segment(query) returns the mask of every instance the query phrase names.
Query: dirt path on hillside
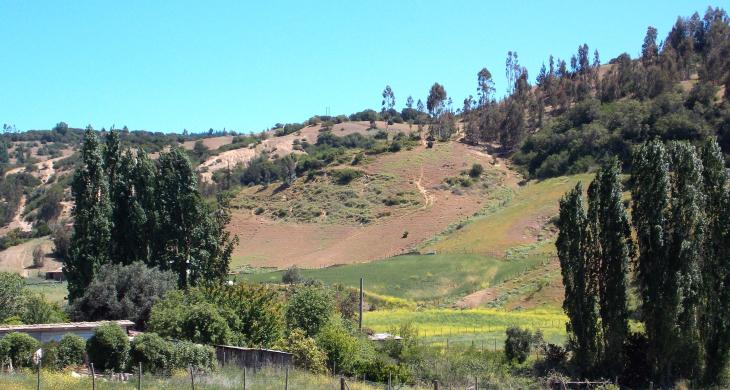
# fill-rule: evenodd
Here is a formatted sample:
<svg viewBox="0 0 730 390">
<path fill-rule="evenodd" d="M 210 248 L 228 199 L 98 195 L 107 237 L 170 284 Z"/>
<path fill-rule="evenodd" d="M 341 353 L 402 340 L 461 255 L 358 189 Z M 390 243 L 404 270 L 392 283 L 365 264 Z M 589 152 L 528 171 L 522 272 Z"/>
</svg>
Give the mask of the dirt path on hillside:
<svg viewBox="0 0 730 390">
<path fill-rule="evenodd" d="M 423 185 L 421 184 L 423 180 L 424 172 L 423 165 L 420 169 L 420 174 L 419 178 L 415 182 L 416 186 L 418 190 L 424 198 L 424 204 L 420 209 L 424 209 L 434 204 L 435 202 L 435 196 L 427 191 Z"/>
</svg>

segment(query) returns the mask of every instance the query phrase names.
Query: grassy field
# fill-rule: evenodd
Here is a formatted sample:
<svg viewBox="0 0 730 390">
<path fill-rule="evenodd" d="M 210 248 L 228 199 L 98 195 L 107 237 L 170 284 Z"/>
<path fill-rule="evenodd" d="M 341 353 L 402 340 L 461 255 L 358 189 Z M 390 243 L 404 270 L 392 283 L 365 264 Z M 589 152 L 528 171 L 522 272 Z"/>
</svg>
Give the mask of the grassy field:
<svg viewBox="0 0 730 390">
<path fill-rule="evenodd" d="M 52 282 L 34 278 L 26 279 L 26 284 L 29 290 L 44 294 L 50 302 L 61 303 L 65 301 L 68 293 L 67 286 L 67 282 Z"/>
<path fill-rule="evenodd" d="M 195 376 L 195 390 L 218 390 L 243 389 L 243 374 L 241 370 L 235 369 L 223 369 L 211 374 Z M 335 390 L 340 388 L 339 378 L 322 375 L 315 375 L 301 370 L 290 370 L 288 376 L 288 389 L 309 390 L 331 389 Z M 42 371 L 41 376 L 41 389 L 62 390 L 92 389 L 91 379 L 87 377 L 79 378 L 72 377 L 69 373 Z M 258 371 L 248 371 L 246 377 L 246 388 L 257 390 L 277 390 L 284 389 L 285 373 L 280 370 L 269 370 L 265 369 Z M 141 388 L 147 390 L 166 390 L 191 389 L 191 377 L 184 371 L 179 371 L 172 376 L 166 378 L 143 376 Z M 36 377 L 34 372 L 23 372 L 14 374 L 0 373 L 0 388 L 4 390 L 17 390 L 36 389 Z M 114 390 L 132 390 L 137 388 L 137 377 L 127 382 L 114 382 L 99 378 L 95 381 L 97 389 Z M 350 390 L 371 390 L 382 389 L 383 385 L 377 386 L 361 383 L 348 379 L 347 384 Z M 398 388 L 415 390 L 422 388 L 405 386 Z"/>
<path fill-rule="evenodd" d="M 329 284 L 338 283 L 354 287 L 358 286 L 360 277 L 364 277 L 366 291 L 381 295 L 400 298 L 415 302 L 440 304 L 454 302 L 459 298 L 480 290 L 495 289 L 488 294 L 489 299 L 479 306 L 512 308 L 527 307 L 557 308 L 560 304 L 562 289 L 559 270 L 554 263 L 554 229 L 550 220 L 558 213 L 558 200 L 580 180 L 587 184 L 592 178 L 590 173 L 529 183 L 501 196 L 499 204 L 488 204 L 480 214 L 458 224 L 421 246 L 421 253 L 436 253 L 431 255 L 421 254 L 399 256 L 379 261 L 317 269 L 302 269 L 305 278 L 317 279 Z M 246 274 L 242 276 L 246 280 L 262 282 L 280 282 L 283 271 Z"/>
<path fill-rule="evenodd" d="M 483 343 L 491 348 L 496 344 L 497 349 L 502 349 L 505 337 L 505 330 L 511 326 L 517 326 L 534 330 L 541 329 L 546 341 L 562 344 L 565 340 L 565 323 L 567 319 L 561 310 L 541 310 L 507 311 L 495 309 L 471 309 L 467 310 L 451 309 L 429 309 L 420 311 L 406 310 L 389 310 L 366 312 L 363 320 L 364 326 L 379 332 L 388 332 L 397 331 L 400 325 L 409 323 L 417 329 L 420 338 L 426 342 L 435 343 L 447 343 L 459 345 L 474 342 L 476 346 Z"/>
<path fill-rule="evenodd" d="M 437 254 L 433 255 L 405 255 L 375 262 L 340 266 L 318 269 L 301 270 L 303 277 L 320 280 L 329 284 L 338 283 L 354 287 L 359 286 L 360 277 L 365 278 L 365 289 L 370 292 L 416 301 L 449 300 L 483 288 L 492 286 L 514 277 L 540 264 L 544 258 L 538 254 L 528 254 L 522 257 L 511 259 L 500 259 L 495 257 L 469 254 Z M 283 271 L 243 275 L 246 280 L 264 282 L 280 282 Z"/>
<path fill-rule="evenodd" d="M 530 182 L 517 190 L 515 195 L 502 207 L 497 208 L 482 215 L 472 218 L 459 229 L 440 235 L 423 247 L 427 251 L 448 252 L 467 252 L 499 255 L 512 247 L 533 243 L 537 239 L 543 238 L 542 228 L 549 220 L 553 216 L 557 215 L 559 199 L 579 181 L 583 181 L 585 189 L 593 176 L 588 174 L 554 178 L 541 181 Z"/>
</svg>

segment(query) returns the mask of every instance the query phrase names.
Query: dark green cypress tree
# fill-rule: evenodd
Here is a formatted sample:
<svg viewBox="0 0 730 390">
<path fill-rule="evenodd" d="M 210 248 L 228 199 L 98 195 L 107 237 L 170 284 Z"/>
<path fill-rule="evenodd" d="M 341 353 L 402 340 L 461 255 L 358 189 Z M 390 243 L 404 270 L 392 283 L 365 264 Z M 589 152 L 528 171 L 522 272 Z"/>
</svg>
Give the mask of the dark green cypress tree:
<svg viewBox="0 0 730 390">
<path fill-rule="evenodd" d="M 119 134 L 113 127 L 109 132 L 106 137 L 104 151 L 104 169 L 106 173 L 110 189 L 115 188 L 117 180 L 117 173 L 119 169 L 120 160 L 122 159 L 122 152 Z M 110 198 L 113 204 L 116 202 L 112 195 Z"/>
<path fill-rule="evenodd" d="M 111 231 L 110 258 L 111 262 L 118 263 L 128 264 L 123 249 L 117 247 L 124 244 L 125 239 L 123 230 L 127 213 L 120 201 L 119 196 L 121 196 L 124 190 L 123 185 L 119 183 L 119 173 L 122 154 L 119 133 L 112 128 L 106 136 L 103 151 L 103 156 L 104 170 L 107 179 L 109 192 L 109 199 L 112 211 L 111 220 Z"/>
<path fill-rule="evenodd" d="M 161 154 L 159 161 L 159 172 L 157 184 L 158 224 L 156 238 L 160 242 L 162 250 L 160 256 L 162 269 L 171 269 L 178 274 L 180 288 L 196 285 L 204 281 L 224 280 L 227 275 L 232 251 L 236 242 L 224 229 L 230 218 L 227 199 L 219 198 L 217 209 L 213 209 L 204 202 L 198 190 L 196 175 L 184 151 L 179 148 L 173 148 L 170 152 Z"/>
<path fill-rule="evenodd" d="M 559 232 L 556 244 L 565 292 L 563 308 L 569 319 L 567 326 L 569 345 L 574 354 L 574 361 L 583 374 L 588 374 L 596 365 L 600 351 L 597 297 L 597 290 L 594 278 L 597 270 L 592 262 L 593 256 L 589 254 L 591 238 L 588 226 L 588 220 L 583 207 L 582 196 L 582 187 L 579 182 L 574 189 L 569 192 L 561 199 L 558 224 Z"/>
<path fill-rule="evenodd" d="M 200 226 L 202 219 L 201 199 L 197 191 L 197 180 L 191 164 L 181 149 L 174 146 L 169 152 L 161 154 L 159 160 L 158 193 L 158 213 L 159 219 L 158 238 L 164 251 L 160 253 L 161 267 L 165 269 L 170 269 L 178 275 L 178 283 L 181 288 L 185 288 L 190 285 L 190 271 L 199 260 L 192 257 L 194 242 L 200 239 Z"/>
<path fill-rule="evenodd" d="M 6 142 L 1 140 L 0 141 L 0 164 L 7 164 L 9 161 L 8 146 Z"/>
<path fill-rule="evenodd" d="M 134 175 L 136 168 L 136 159 L 128 149 L 115 164 L 115 179 L 113 183 L 111 199 L 114 199 L 112 215 L 113 224 L 112 235 L 112 261 L 126 265 L 138 261 L 146 262 L 147 258 L 143 255 L 145 242 L 148 238 L 143 236 L 140 226 L 145 224 L 145 211 L 139 203 L 134 181 Z"/>
<path fill-rule="evenodd" d="M 675 341 L 674 332 L 677 314 L 676 282 L 674 284 L 674 271 L 666 259 L 669 237 L 671 233 L 669 227 L 669 163 L 664 145 L 658 141 L 650 141 L 640 147 L 633 162 L 632 187 L 633 206 L 632 211 L 632 219 L 636 232 L 638 248 L 638 258 L 636 278 L 642 301 L 641 312 L 649 345 L 647 355 L 653 371 L 650 375 L 666 383 L 670 382 L 671 364 L 669 357 L 673 356 Z"/>
<path fill-rule="evenodd" d="M 103 166 L 100 146 L 93 129 L 89 126 L 86 130 L 83 145 L 81 151 L 81 165 L 75 172 L 71 188 L 75 203 L 73 212 L 74 220 L 74 231 L 70 242 L 69 256 L 64 265 L 64 273 L 67 280 L 70 300 L 80 297 L 100 267 L 109 261 L 110 239 L 110 223 L 111 209 L 109 201 L 108 186 Z"/>
<path fill-rule="evenodd" d="M 670 245 L 667 252 L 671 275 L 676 278 L 676 282 L 677 316 L 676 328 L 680 351 L 675 354 L 674 375 L 681 377 L 694 378 L 699 377 L 700 357 L 700 339 L 698 319 L 702 289 L 702 280 L 700 270 L 703 255 L 705 239 L 705 202 L 702 163 L 693 146 L 687 142 L 673 142 L 670 147 L 672 173 L 670 181 L 671 197 Z M 674 294 L 674 286 L 670 284 L 665 292 Z"/>
<path fill-rule="evenodd" d="M 730 197 L 728 193 L 728 177 L 722 152 L 716 140 L 709 140 L 703 145 L 702 152 L 704 190 L 706 197 L 706 217 L 707 227 L 705 257 L 702 266 L 702 277 L 704 284 L 701 307 L 704 307 L 701 317 L 701 328 L 704 351 L 704 365 L 703 384 L 707 386 L 720 385 L 724 368 L 727 367 L 730 356 Z"/>
<path fill-rule="evenodd" d="M 152 160 L 150 160 L 146 152 L 141 148 L 136 151 L 136 163 L 133 170 L 131 179 L 133 185 L 136 203 L 139 207 L 138 213 L 136 218 L 137 258 L 151 266 L 162 266 L 158 254 L 162 253 L 163 248 L 156 238 L 158 226 L 158 206 L 156 197 L 157 179 L 157 168 Z"/>
<path fill-rule="evenodd" d="M 603 343 L 603 373 L 612 377 L 620 374 L 622 369 L 624 343 L 627 337 L 629 313 L 628 307 L 627 278 L 630 263 L 634 250 L 631 234 L 631 229 L 622 199 L 622 187 L 620 181 L 620 170 L 618 160 L 614 160 L 597 173 L 595 179 L 589 188 L 589 215 L 593 248 L 588 251 L 598 257 L 593 261 L 598 265 L 598 274 L 599 298 Z"/>
</svg>

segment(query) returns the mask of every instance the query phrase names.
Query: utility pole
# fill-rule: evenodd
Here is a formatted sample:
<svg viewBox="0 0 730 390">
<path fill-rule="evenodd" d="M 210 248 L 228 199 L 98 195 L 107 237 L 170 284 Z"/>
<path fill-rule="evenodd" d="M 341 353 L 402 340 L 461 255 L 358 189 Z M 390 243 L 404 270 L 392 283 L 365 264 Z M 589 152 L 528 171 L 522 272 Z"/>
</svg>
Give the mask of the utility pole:
<svg viewBox="0 0 730 390">
<path fill-rule="evenodd" d="M 364 290 L 363 288 L 364 284 L 364 280 L 361 276 L 360 280 L 359 301 L 359 330 L 362 331 L 363 317 L 363 310 L 364 294 Z"/>
</svg>

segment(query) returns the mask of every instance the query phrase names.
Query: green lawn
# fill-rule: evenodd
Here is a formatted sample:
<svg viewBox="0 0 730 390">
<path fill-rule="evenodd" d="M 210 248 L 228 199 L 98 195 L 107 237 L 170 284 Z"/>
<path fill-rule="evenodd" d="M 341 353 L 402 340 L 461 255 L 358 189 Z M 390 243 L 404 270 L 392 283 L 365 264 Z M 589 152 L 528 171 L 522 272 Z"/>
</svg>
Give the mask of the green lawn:
<svg viewBox="0 0 730 390">
<path fill-rule="evenodd" d="M 507 260 L 493 257 L 470 254 L 437 254 L 433 255 L 408 255 L 367 263 L 347 265 L 318 269 L 302 269 L 302 274 L 307 278 L 320 280 L 328 284 L 338 283 L 354 287 L 358 286 L 360 277 L 365 278 L 365 289 L 369 292 L 416 301 L 449 300 L 500 283 L 540 264 L 544 258 L 541 254 L 529 254 L 525 256 Z M 262 282 L 280 282 L 283 271 L 249 274 L 241 276 L 246 280 Z"/>
</svg>

